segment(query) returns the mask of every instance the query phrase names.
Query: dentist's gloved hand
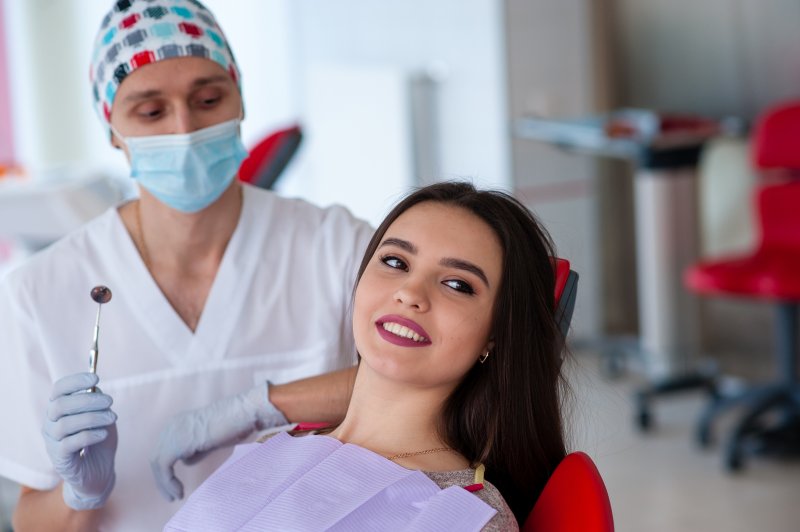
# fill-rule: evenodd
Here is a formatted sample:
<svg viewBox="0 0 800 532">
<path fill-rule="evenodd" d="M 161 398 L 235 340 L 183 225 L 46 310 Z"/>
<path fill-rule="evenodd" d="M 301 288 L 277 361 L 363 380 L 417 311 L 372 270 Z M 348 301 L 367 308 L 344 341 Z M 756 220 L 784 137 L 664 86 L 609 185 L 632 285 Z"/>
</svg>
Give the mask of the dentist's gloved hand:
<svg viewBox="0 0 800 532">
<path fill-rule="evenodd" d="M 54 384 L 42 431 L 49 457 L 56 471 L 63 479 L 63 497 L 66 504 L 75 510 L 88 510 L 102 507 L 114 487 L 115 479 L 114 461 L 117 444 L 116 414 L 110 410 L 112 398 L 98 390 L 92 393 L 85 391 L 98 383 L 98 376 L 90 373 L 79 373 L 62 378 Z M 79 454 L 85 449 L 83 456 Z"/>
<path fill-rule="evenodd" d="M 270 382 L 265 382 L 243 393 L 221 399 L 203 408 L 182 413 L 169 420 L 160 435 L 158 443 L 151 459 L 151 466 L 159 491 L 169 501 L 183 498 L 183 485 L 174 475 L 174 465 L 179 460 L 189 463 L 197 462 L 208 452 L 217 448 L 235 443 L 255 431 L 287 424 L 287 418 L 268 400 Z"/>
</svg>

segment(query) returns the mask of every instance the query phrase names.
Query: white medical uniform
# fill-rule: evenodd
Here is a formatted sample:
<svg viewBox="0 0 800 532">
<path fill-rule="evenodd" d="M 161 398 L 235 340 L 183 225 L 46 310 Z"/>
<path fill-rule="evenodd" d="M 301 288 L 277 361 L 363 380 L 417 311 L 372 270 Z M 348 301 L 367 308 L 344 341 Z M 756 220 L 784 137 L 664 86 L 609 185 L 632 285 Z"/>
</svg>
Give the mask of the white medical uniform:
<svg viewBox="0 0 800 532">
<path fill-rule="evenodd" d="M 351 297 L 356 271 L 373 229 L 340 207 L 322 209 L 302 201 L 281 198 L 269 192 L 245 186 L 242 214 L 222 261 L 194 334 L 172 308 L 147 271 L 115 208 L 50 247 L 4 278 L 0 294 L 0 475 L 39 490 L 49 490 L 61 483 L 46 453 L 40 430 L 54 380 L 86 369 L 97 305 L 88 297 L 91 287 L 101 284 L 110 287 L 114 298 L 102 308 L 98 370 L 101 388 L 115 399 L 112 408 L 118 415 L 119 446 L 116 456 L 117 483 L 103 511 L 102 530 L 160 530 L 181 504 L 165 502 L 157 492 L 148 461 L 160 430 L 172 415 L 247 389 L 267 379 L 280 383 L 352 365 L 356 359 L 350 323 Z M 230 453 L 228 449 L 215 452 L 194 466 L 179 465 L 177 472 L 189 495 Z"/>
</svg>

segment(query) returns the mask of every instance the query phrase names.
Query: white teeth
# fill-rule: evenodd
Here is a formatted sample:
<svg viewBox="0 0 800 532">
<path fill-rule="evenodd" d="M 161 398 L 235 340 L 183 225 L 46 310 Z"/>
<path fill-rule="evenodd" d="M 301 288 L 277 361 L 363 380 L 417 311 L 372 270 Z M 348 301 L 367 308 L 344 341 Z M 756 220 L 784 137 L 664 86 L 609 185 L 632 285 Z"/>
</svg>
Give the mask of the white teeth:
<svg viewBox="0 0 800 532">
<path fill-rule="evenodd" d="M 428 340 L 421 336 L 409 328 L 393 322 L 386 322 L 381 325 L 384 329 L 398 336 L 407 338 L 412 340 L 416 342 L 424 342 Z"/>
</svg>

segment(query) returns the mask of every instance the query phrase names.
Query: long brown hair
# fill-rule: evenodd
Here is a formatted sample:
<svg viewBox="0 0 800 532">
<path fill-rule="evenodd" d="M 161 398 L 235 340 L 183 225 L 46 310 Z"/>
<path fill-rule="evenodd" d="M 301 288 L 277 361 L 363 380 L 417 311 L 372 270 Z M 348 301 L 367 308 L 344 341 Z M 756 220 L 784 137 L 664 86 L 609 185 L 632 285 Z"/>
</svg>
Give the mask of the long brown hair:
<svg viewBox="0 0 800 532">
<path fill-rule="evenodd" d="M 408 209 L 422 202 L 436 202 L 465 209 L 483 220 L 496 234 L 503 248 L 502 277 L 494 306 L 490 332 L 493 348 L 486 362 L 472 367 L 444 404 L 439 430 L 444 441 L 473 463 L 485 463 L 488 478 L 500 491 L 519 521 L 523 522 L 553 470 L 566 454 L 561 409 L 561 341 L 554 317 L 554 287 L 555 277 L 551 260 L 555 255 L 550 236 L 530 211 L 510 195 L 496 191 L 480 191 L 468 183 L 447 181 L 418 189 L 395 206 L 377 229 L 368 246 L 358 272 L 357 284 L 389 226 Z"/>
</svg>

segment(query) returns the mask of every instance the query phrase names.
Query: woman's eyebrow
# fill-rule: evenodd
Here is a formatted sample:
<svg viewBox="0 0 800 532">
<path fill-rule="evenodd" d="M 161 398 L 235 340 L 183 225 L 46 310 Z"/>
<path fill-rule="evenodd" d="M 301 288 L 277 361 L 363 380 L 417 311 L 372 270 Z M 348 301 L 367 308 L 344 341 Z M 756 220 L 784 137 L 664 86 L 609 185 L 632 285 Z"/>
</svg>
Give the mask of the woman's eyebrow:
<svg viewBox="0 0 800 532">
<path fill-rule="evenodd" d="M 487 277 L 482 269 L 473 263 L 461 259 L 453 258 L 444 258 L 440 260 L 440 265 L 467 271 L 475 275 L 485 284 L 488 289 L 489 286 L 489 282 Z"/>
<path fill-rule="evenodd" d="M 389 237 L 382 242 L 379 247 L 380 248 L 388 245 L 392 245 L 400 248 L 412 254 L 417 254 L 417 248 L 411 242 L 397 238 Z"/>
</svg>

